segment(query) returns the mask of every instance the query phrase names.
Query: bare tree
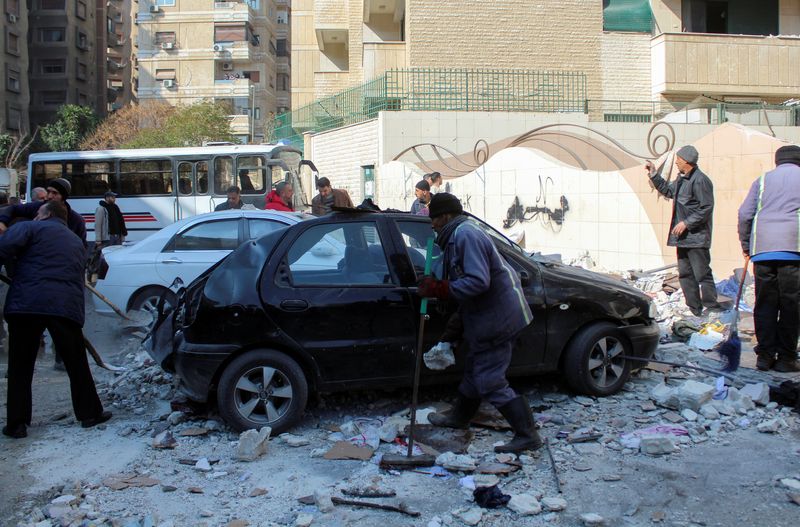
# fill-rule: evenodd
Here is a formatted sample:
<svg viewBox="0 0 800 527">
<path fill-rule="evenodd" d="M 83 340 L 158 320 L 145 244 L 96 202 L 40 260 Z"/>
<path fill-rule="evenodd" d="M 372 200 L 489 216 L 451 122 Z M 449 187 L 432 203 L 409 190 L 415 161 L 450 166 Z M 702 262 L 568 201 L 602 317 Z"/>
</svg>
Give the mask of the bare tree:
<svg viewBox="0 0 800 527">
<path fill-rule="evenodd" d="M 175 113 L 176 108 L 168 103 L 161 101 L 149 101 L 144 103 L 130 105 L 120 109 L 111 115 L 99 125 L 91 135 L 84 139 L 80 146 L 81 150 L 98 150 L 119 148 L 123 145 L 130 142 L 139 135 L 142 130 L 162 128 L 170 117 Z"/>
</svg>

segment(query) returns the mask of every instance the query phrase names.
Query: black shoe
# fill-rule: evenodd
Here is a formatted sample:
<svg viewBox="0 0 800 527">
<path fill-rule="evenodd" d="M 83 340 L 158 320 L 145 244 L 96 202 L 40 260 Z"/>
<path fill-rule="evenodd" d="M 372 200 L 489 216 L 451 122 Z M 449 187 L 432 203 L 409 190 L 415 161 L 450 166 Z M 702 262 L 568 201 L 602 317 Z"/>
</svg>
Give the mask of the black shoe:
<svg viewBox="0 0 800 527">
<path fill-rule="evenodd" d="M 444 427 L 460 429 L 468 429 L 470 421 L 477 411 L 480 405 L 480 399 L 474 399 L 468 398 L 459 393 L 456 403 L 451 409 L 446 412 L 429 414 L 427 418 L 431 424 L 440 427 Z"/>
<path fill-rule="evenodd" d="M 498 409 L 512 427 L 515 435 L 513 439 L 506 444 L 495 447 L 494 451 L 500 453 L 520 453 L 527 450 L 537 450 L 541 447 L 543 443 L 539 435 L 534 422 L 531 410 L 526 400 L 523 396 L 519 396 L 498 408 Z"/>
<path fill-rule="evenodd" d="M 761 371 L 767 371 L 773 368 L 777 360 L 773 357 L 767 356 L 757 356 L 756 368 Z"/>
<path fill-rule="evenodd" d="M 99 416 L 81 421 L 81 426 L 84 428 L 89 428 L 98 425 L 107 421 L 112 417 L 112 413 L 109 411 L 103 411 Z"/>
<path fill-rule="evenodd" d="M 795 359 L 780 359 L 775 362 L 773 367 L 773 371 L 785 373 L 800 372 L 800 361 Z"/>
<path fill-rule="evenodd" d="M 2 433 L 7 436 L 18 439 L 27 437 L 27 432 L 25 424 L 20 424 L 12 428 L 13 427 L 5 426 L 2 429 Z"/>
</svg>

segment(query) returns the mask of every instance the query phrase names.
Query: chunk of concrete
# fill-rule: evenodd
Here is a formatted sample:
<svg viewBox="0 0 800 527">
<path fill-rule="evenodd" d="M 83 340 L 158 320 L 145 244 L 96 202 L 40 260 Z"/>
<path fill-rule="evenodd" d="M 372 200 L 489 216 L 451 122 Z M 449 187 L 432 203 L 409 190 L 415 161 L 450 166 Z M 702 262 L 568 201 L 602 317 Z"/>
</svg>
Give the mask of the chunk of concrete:
<svg viewBox="0 0 800 527">
<path fill-rule="evenodd" d="M 762 422 L 757 425 L 757 431 L 764 433 L 777 433 L 780 428 L 780 424 L 781 424 L 779 419 L 770 419 Z"/>
<path fill-rule="evenodd" d="M 546 497 L 542 499 L 541 503 L 544 509 L 548 511 L 557 512 L 565 510 L 567 506 L 567 502 L 564 498 L 558 497 Z"/>
<path fill-rule="evenodd" d="M 649 455 L 655 456 L 669 454 L 677 451 L 674 439 L 672 436 L 661 434 L 651 435 L 642 437 L 640 443 L 640 452 Z"/>
<path fill-rule="evenodd" d="M 769 392 L 769 386 L 765 383 L 761 382 L 759 383 L 747 384 L 740 390 L 740 394 L 749 396 L 754 403 L 758 405 L 765 406 L 770 403 Z"/>
<path fill-rule="evenodd" d="M 481 521 L 483 517 L 483 510 L 478 507 L 471 507 L 473 508 L 461 509 L 452 512 L 451 514 L 459 519 L 466 524 L 472 526 L 478 525 Z"/>
<path fill-rule="evenodd" d="M 700 409 L 700 414 L 707 419 L 715 420 L 720 418 L 720 414 L 716 408 L 710 404 L 704 404 Z"/>
<path fill-rule="evenodd" d="M 539 514 L 542 510 L 542 507 L 536 497 L 530 494 L 513 494 L 506 506 L 516 513 L 523 516 L 527 516 Z"/>
<path fill-rule="evenodd" d="M 686 420 L 692 422 L 697 420 L 698 418 L 698 413 L 693 410 L 687 408 L 681 411 L 681 416 Z"/>
<path fill-rule="evenodd" d="M 474 471 L 477 465 L 474 459 L 467 455 L 459 455 L 452 452 L 445 452 L 436 458 L 436 464 L 441 466 L 449 470 L 456 471 L 467 472 Z"/>
<path fill-rule="evenodd" d="M 596 527 L 605 525 L 605 519 L 601 516 L 595 513 L 585 513 L 580 515 L 580 519 L 586 527 Z"/>
<path fill-rule="evenodd" d="M 691 380 L 687 380 L 676 390 L 680 408 L 688 408 L 696 412 L 705 404 L 711 401 L 715 388 L 710 385 Z"/>
<path fill-rule="evenodd" d="M 652 390 L 650 396 L 653 401 L 660 406 L 675 409 L 679 409 L 679 402 L 677 390 L 676 388 L 670 387 L 663 383 L 661 383 Z"/>
<path fill-rule="evenodd" d="M 264 427 L 259 430 L 247 430 L 241 434 L 235 455 L 236 459 L 242 461 L 252 461 L 266 453 L 269 439 L 271 432 L 271 427 Z"/>
</svg>

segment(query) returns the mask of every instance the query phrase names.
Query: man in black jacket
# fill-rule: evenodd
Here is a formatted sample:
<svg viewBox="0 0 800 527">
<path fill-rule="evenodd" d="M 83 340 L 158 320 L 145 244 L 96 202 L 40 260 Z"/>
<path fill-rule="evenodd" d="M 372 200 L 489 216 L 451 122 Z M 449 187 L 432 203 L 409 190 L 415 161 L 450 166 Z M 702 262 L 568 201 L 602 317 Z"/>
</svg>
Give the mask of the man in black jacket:
<svg viewBox="0 0 800 527">
<path fill-rule="evenodd" d="M 117 194 L 111 191 L 107 191 L 95 210 L 95 243 L 96 247 L 103 247 L 123 244 L 128 233 L 125 223 L 123 214 L 116 203 Z"/>
<path fill-rule="evenodd" d="M 4 313 L 9 329 L 7 424 L 2 430 L 3 434 L 15 438 L 26 437 L 32 414 L 31 383 L 41 336 L 46 328 L 52 337 L 58 355 L 62 357 L 69 377 L 74 412 L 83 427 L 90 427 L 109 420 L 112 414 L 104 410 L 98 396 L 88 363 L 82 331 L 85 319 L 84 290 L 85 249 L 80 239 L 66 227 L 67 209 L 60 201 L 50 200 L 38 210 L 36 220 L 16 224 L 0 237 L 0 262 L 16 257 L 18 261 L 17 271 L 6 299 Z"/>
<path fill-rule="evenodd" d="M 702 316 L 703 306 L 710 309 L 718 308 L 717 293 L 710 264 L 710 252 L 714 203 L 713 185 L 710 179 L 697 167 L 699 153 L 693 146 L 687 145 L 678 150 L 675 162 L 679 175 L 675 180 L 669 183 L 663 179 L 652 163 L 648 161 L 646 166 L 651 182 L 658 192 L 667 198 L 673 200 L 673 206 L 668 245 L 677 247 L 677 254 L 679 279 L 686 303 L 695 316 Z"/>
</svg>

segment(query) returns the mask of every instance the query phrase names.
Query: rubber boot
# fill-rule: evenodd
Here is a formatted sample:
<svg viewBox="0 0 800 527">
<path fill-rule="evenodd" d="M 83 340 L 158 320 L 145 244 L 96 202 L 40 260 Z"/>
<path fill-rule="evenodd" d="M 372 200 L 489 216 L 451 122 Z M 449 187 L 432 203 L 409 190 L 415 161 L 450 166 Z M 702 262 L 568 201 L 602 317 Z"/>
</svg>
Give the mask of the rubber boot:
<svg viewBox="0 0 800 527">
<path fill-rule="evenodd" d="M 514 434 L 514 438 L 506 444 L 495 447 L 495 452 L 501 453 L 505 452 L 512 453 L 519 453 L 528 450 L 536 450 L 540 448 L 543 443 L 536 428 L 530 408 L 526 399 L 522 396 L 518 396 L 498 409 L 512 427 Z"/>
<path fill-rule="evenodd" d="M 430 423 L 436 426 L 460 429 L 468 429 L 470 421 L 477 411 L 480 405 L 480 399 L 476 399 L 468 398 L 459 393 L 456 403 L 448 412 L 428 414 L 428 419 Z"/>
</svg>

